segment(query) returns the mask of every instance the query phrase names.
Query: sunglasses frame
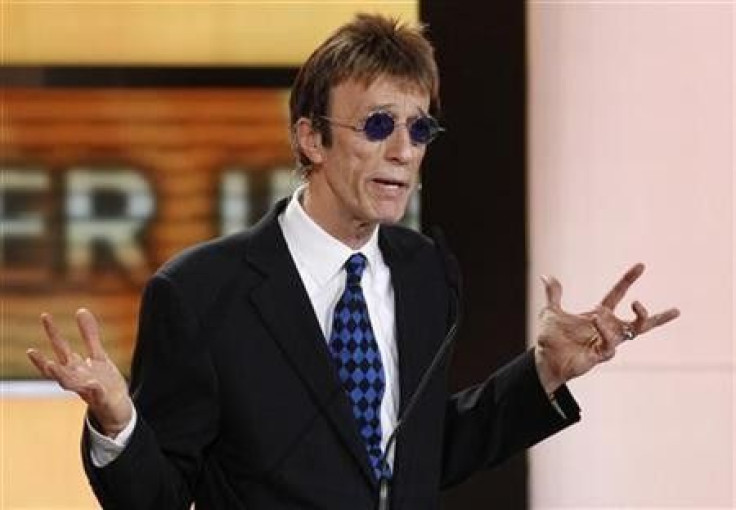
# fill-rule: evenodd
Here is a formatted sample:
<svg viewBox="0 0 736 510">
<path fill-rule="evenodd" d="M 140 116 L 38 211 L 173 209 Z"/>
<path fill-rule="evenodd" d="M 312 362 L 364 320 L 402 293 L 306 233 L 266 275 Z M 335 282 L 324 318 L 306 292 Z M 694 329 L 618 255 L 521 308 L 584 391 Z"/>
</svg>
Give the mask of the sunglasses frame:
<svg viewBox="0 0 736 510">
<path fill-rule="evenodd" d="M 327 116 L 321 116 L 320 119 L 326 121 L 331 125 L 350 129 L 356 132 L 363 133 L 367 140 L 374 142 L 378 142 L 386 140 L 394 133 L 397 128 L 403 127 L 407 128 L 413 145 L 428 145 L 438 137 L 443 132 L 447 130 L 439 125 L 438 121 L 432 116 L 425 114 L 418 116 L 407 122 L 400 123 L 396 122 L 394 115 L 389 112 L 379 110 L 371 113 L 364 117 L 358 125 L 354 125 L 342 122 Z M 391 130 L 382 138 L 371 138 L 366 131 L 366 126 L 371 118 L 376 116 L 384 116 L 392 120 L 393 126 Z M 411 127 L 419 120 L 427 120 L 431 122 L 430 127 L 431 132 L 428 141 L 420 141 L 413 139 Z"/>
</svg>

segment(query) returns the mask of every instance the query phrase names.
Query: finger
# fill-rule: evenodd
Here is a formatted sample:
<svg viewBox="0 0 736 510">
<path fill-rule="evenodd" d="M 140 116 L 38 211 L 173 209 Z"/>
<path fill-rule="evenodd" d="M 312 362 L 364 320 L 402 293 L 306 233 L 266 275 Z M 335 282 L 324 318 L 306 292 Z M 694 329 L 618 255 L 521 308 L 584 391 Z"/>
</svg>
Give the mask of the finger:
<svg viewBox="0 0 736 510">
<path fill-rule="evenodd" d="M 106 352 L 102 346 L 99 325 L 93 314 L 88 310 L 84 308 L 80 308 L 76 314 L 76 318 L 78 326 L 91 358 L 97 360 L 103 360 L 107 359 Z"/>
<path fill-rule="evenodd" d="M 70 369 L 51 360 L 47 363 L 46 368 L 50 375 L 50 378 L 55 380 L 63 389 L 77 393 L 81 396 L 86 390 L 87 375 L 79 373 L 74 369 Z"/>
<path fill-rule="evenodd" d="M 624 275 L 605 296 L 601 302 L 601 305 L 612 310 L 617 306 L 633 283 L 640 277 L 644 270 L 645 266 L 642 263 L 638 263 L 628 270 Z"/>
<path fill-rule="evenodd" d="M 561 305 L 562 287 L 560 283 L 556 278 L 547 276 L 541 276 L 545 289 L 547 300 L 547 306 L 552 309 L 557 311 L 561 310 Z"/>
<path fill-rule="evenodd" d="M 50 359 L 46 364 L 46 369 L 49 374 L 49 378 L 56 380 L 59 385 L 64 389 L 69 389 L 70 386 L 68 378 L 69 379 L 67 372 L 57 363 Z"/>
<path fill-rule="evenodd" d="M 41 316 L 41 321 L 54 351 L 59 362 L 63 364 L 67 363 L 72 352 L 70 346 L 62 336 L 54 323 L 51 315 L 47 313 L 43 313 Z"/>
<path fill-rule="evenodd" d="M 52 362 L 50 359 L 40 352 L 35 349 L 29 349 L 25 352 L 32 363 L 33 363 L 36 368 L 43 376 L 47 378 L 51 378 L 51 374 L 48 372 L 47 367 L 48 363 Z"/>
<path fill-rule="evenodd" d="M 648 318 L 648 319 L 643 326 L 642 333 L 652 329 L 658 327 L 679 317 L 680 313 L 679 309 L 675 308 L 671 308 L 662 313 L 656 314 Z"/>
<path fill-rule="evenodd" d="M 615 347 L 618 343 L 617 340 L 618 334 L 611 325 L 610 325 L 599 316 L 595 316 L 593 319 L 594 325 L 601 335 L 603 348 L 598 350 L 599 354 L 605 358 L 603 359 L 610 359 L 615 352 Z"/>
<path fill-rule="evenodd" d="M 586 327 L 590 329 L 590 334 L 587 339 L 585 343 L 587 347 L 591 348 L 595 348 L 597 346 L 602 342 L 602 338 L 600 333 L 594 324 L 587 324 Z M 592 316 L 591 319 L 592 320 L 594 316 Z"/>
<path fill-rule="evenodd" d="M 632 309 L 637 317 L 632 324 L 633 332 L 638 334 L 642 332 L 647 321 L 649 317 L 649 314 L 646 308 L 639 301 L 635 301 L 632 305 Z"/>
<path fill-rule="evenodd" d="M 40 371 L 44 374 L 46 378 L 56 381 L 63 389 L 70 389 L 70 378 L 66 369 L 61 365 L 52 359 L 47 357 L 36 351 L 29 353 L 33 362 Z"/>
<path fill-rule="evenodd" d="M 46 364 L 46 369 L 52 379 L 56 380 L 59 385 L 65 390 L 72 391 L 82 396 L 90 391 L 90 382 L 95 380 L 90 378 L 90 374 L 78 363 L 72 366 L 67 366 L 61 365 L 50 359 Z"/>
</svg>

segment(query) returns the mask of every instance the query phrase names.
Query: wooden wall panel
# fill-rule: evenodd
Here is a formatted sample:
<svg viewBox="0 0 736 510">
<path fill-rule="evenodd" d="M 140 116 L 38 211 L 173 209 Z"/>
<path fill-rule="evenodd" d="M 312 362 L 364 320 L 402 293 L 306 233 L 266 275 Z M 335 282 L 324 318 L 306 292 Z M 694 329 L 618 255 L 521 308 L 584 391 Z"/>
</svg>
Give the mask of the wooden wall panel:
<svg viewBox="0 0 736 510">
<path fill-rule="evenodd" d="M 272 89 L 240 90 L 104 89 L 7 89 L 2 92 L 4 115 L 1 141 L 6 209 L 14 205 L 41 217 L 43 234 L 34 241 L 41 253 L 24 261 L 24 249 L 30 254 L 36 249 L 5 232 L 4 250 L 22 251 L 3 258 L 3 378 L 35 376 L 23 353 L 29 345 L 43 343 L 37 316 L 43 311 L 51 311 L 69 337 L 77 337 L 72 317 L 77 306 L 89 306 L 103 321 L 106 344 L 121 366 L 127 369 L 135 335 L 137 311 L 141 286 L 152 271 L 182 248 L 221 234 L 220 189 L 224 173 L 235 169 L 255 178 L 265 170 L 291 167 L 294 161 L 289 142 L 286 92 Z M 69 217 L 68 202 L 74 199 L 68 178 L 75 169 L 96 172 L 132 172 L 144 180 L 153 202 L 151 215 L 142 224 L 130 250 L 140 255 L 140 263 L 123 265 L 97 260 L 87 272 L 75 270 L 71 251 L 84 254 L 84 247 L 70 248 L 70 225 L 81 220 Z M 10 174 L 42 174 L 49 184 L 33 198 L 8 187 Z M 17 219 L 10 210 L 0 209 L 4 222 Z M 105 221 L 104 213 L 93 213 L 92 221 Z M 273 197 L 261 197 L 261 202 L 268 202 Z"/>
</svg>

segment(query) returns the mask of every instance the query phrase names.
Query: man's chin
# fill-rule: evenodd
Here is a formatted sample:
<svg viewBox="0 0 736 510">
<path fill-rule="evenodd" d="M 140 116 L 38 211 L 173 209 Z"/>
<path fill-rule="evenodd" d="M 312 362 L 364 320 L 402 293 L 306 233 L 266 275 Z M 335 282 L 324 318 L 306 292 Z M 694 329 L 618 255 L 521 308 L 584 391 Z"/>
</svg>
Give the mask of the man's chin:
<svg viewBox="0 0 736 510">
<path fill-rule="evenodd" d="M 374 213 L 374 219 L 379 223 L 388 225 L 397 223 L 401 221 L 404 216 L 405 212 L 405 207 L 397 207 L 385 207 L 377 209 Z"/>
<path fill-rule="evenodd" d="M 379 223 L 389 225 L 399 223 L 404 218 L 408 204 L 402 200 L 402 203 L 384 203 L 375 209 L 375 217 Z"/>
</svg>

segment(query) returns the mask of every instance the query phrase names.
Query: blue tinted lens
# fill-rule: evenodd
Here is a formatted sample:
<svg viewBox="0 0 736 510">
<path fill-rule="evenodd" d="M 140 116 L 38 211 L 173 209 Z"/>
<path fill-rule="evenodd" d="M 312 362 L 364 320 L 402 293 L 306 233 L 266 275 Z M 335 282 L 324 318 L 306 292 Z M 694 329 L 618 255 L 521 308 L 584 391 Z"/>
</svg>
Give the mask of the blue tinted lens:
<svg viewBox="0 0 736 510">
<path fill-rule="evenodd" d="M 393 117 L 389 114 L 384 112 L 377 112 L 370 115 L 365 121 L 363 130 L 367 139 L 371 141 L 378 141 L 383 140 L 389 137 L 393 131 L 395 125 Z"/>
<path fill-rule="evenodd" d="M 436 120 L 431 117 L 424 116 L 418 118 L 411 123 L 409 130 L 411 140 L 416 144 L 427 144 L 433 140 L 439 132 L 439 127 Z"/>
</svg>

